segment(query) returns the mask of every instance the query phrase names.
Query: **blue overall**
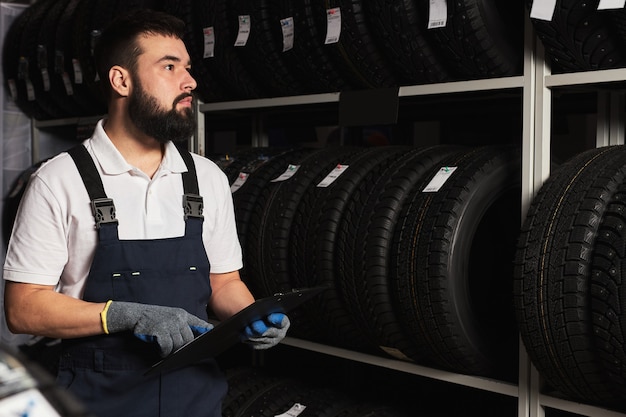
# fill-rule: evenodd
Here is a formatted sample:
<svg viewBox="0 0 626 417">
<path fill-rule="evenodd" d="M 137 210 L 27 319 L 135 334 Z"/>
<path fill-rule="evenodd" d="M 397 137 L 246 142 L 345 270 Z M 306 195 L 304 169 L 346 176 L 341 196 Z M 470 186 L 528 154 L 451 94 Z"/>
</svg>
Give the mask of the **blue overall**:
<svg viewBox="0 0 626 417">
<path fill-rule="evenodd" d="M 197 180 L 191 155 L 186 151 L 180 150 L 189 172 L 183 174 L 185 193 L 181 216 L 185 216 L 186 229 L 183 237 L 149 240 L 120 240 L 112 200 L 106 198 L 101 180 L 91 157 L 83 146 L 79 145 L 69 151 L 78 167 L 91 199 L 98 230 L 98 244 L 86 283 L 83 299 L 90 302 L 125 301 L 157 305 L 181 307 L 202 319 L 207 320 L 206 304 L 211 294 L 209 276 L 210 266 L 202 240 L 202 201 L 198 194 Z M 141 341 L 130 332 L 64 340 L 57 381 L 76 395 L 90 411 L 99 417 L 195 417 L 221 417 L 221 401 L 227 390 L 226 382 L 214 359 L 208 359 L 196 365 L 149 377 L 144 376 L 144 372 L 161 359 L 156 345 Z"/>
</svg>

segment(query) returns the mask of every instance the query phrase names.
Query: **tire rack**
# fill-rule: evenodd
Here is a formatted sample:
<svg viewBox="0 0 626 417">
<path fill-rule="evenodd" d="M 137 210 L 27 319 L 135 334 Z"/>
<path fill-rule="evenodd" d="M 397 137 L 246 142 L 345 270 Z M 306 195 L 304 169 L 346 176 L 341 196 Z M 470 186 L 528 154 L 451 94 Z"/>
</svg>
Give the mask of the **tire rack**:
<svg viewBox="0 0 626 417">
<path fill-rule="evenodd" d="M 566 89 L 578 86 L 592 87 L 599 84 L 624 83 L 626 79 L 626 68 L 562 74 L 552 74 L 544 58 L 543 47 L 536 37 L 530 21 L 527 16 L 523 74 L 519 76 L 399 87 L 398 98 L 406 97 L 493 91 L 510 89 L 522 91 L 522 219 L 534 195 L 550 173 L 550 141 L 553 89 Z M 337 357 L 512 397 L 518 399 L 518 417 L 545 417 L 548 408 L 591 417 L 626 417 L 625 413 L 560 398 L 544 392 L 540 375 L 530 360 L 520 340 L 519 347 L 519 378 L 517 384 L 434 369 L 403 361 L 356 352 L 340 348 L 288 337 L 282 343 L 296 348 L 309 350 Z M 205 155 L 205 113 L 243 110 L 256 111 L 251 114 L 253 146 L 268 146 L 267 137 L 263 124 L 262 109 L 312 105 L 338 105 L 340 97 L 339 92 L 308 95 L 211 103 L 197 103 L 198 127 L 197 134 L 190 143 L 190 148 L 201 155 Z M 598 107 L 596 135 L 596 146 L 624 144 L 626 111 L 625 96 L 622 92 L 598 91 Z M 32 119 L 32 151 L 33 161 L 39 160 L 39 129 L 95 122 L 100 117 L 87 117 L 40 121 Z"/>
</svg>

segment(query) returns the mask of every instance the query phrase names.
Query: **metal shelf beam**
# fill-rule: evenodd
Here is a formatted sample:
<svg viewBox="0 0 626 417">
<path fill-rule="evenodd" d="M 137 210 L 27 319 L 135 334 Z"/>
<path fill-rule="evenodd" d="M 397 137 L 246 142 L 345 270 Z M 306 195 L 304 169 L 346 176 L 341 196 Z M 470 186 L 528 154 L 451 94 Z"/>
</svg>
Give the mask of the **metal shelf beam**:
<svg viewBox="0 0 626 417">
<path fill-rule="evenodd" d="M 438 380 L 451 383 L 479 389 L 512 397 L 518 397 L 518 388 L 516 384 L 496 380 L 482 377 L 466 375 L 447 371 L 430 368 L 413 363 L 390 358 L 363 353 L 295 338 L 287 337 L 282 342 L 283 344 L 295 347 L 363 363 Z"/>
</svg>

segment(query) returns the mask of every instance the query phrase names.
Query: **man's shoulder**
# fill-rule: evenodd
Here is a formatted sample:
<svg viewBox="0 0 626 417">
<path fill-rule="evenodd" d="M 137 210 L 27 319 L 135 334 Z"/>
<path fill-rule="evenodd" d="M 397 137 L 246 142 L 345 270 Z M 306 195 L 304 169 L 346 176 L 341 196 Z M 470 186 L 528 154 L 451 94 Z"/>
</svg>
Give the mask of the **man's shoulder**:
<svg viewBox="0 0 626 417">
<path fill-rule="evenodd" d="M 67 173 L 68 167 L 75 166 L 75 164 L 67 151 L 63 151 L 58 153 L 44 161 L 39 168 L 38 173 L 45 174 L 54 174 L 59 171 Z"/>
<path fill-rule="evenodd" d="M 220 175 L 225 175 L 221 168 L 213 161 L 207 157 L 191 152 L 198 173 L 201 169 L 210 173 L 212 172 Z"/>
<path fill-rule="evenodd" d="M 69 154 L 65 151 L 63 151 L 42 162 L 38 169 L 33 174 L 31 179 L 35 177 L 39 180 L 46 184 L 48 188 L 59 190 L 59 188 L 66 188 L 70 189 L 80 183 L 80 176 L 73 160 Z"/>
</svg>

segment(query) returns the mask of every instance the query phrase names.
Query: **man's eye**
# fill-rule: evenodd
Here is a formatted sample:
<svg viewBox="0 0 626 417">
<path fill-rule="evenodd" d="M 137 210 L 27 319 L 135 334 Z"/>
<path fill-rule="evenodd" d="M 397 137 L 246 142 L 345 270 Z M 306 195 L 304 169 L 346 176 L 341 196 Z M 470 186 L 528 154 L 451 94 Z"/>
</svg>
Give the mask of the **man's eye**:
<svg viewBox="0 0 626 417">
<path fill-rule="evenodd" d="M 173 64 L 168 64 L 170 65 L 166 65 L 165 68 L 165 69 L 169 71 L 173 70 L 174 66 Z"/>
</svg>

